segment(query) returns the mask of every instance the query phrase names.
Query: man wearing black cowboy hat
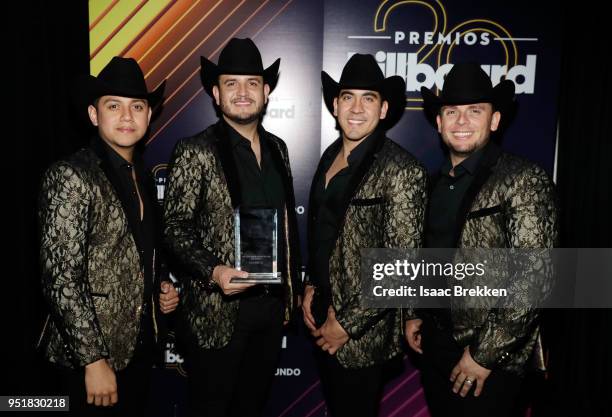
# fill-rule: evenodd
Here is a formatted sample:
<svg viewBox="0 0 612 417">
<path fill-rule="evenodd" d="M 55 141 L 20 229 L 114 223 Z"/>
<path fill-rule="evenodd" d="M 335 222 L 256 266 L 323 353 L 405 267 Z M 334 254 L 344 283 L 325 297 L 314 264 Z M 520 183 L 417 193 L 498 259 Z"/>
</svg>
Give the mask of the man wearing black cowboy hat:
<svg viewBox="0 0 612 417">
<path fill-rule="evenodd" d="M 433 179 L 426 225 L 426 246 L 441 248 L 552 248 L 557 240 L 557 216 L 553 185 L 546 173 L 538 166 L 521 158 L 503 152 L 491 137 L 507 114 L 514 95 L 514 83 L 506 79 L 493 88 L 490 77 L 475 63 L 455 64 L 445 79 L 442 92 L 438 96 L 425 87 L 421 89 L 425 110 L 430 120 L 435 119 L 438 131 L 449 153 L 448 159 Z M 516 410 L 521 381 L 531 358 L 542 363 L 537 310 L 532 308 L 468 309 L 453 304 L 450 309 L 418 311 L 420 317 L 407 323 L 407 340 L 412 349 L 423 354 L 422 380 L 432 416 L 511 416 Z"/>
<path fill-rule="evenodd" d="M 220 53 L 217 66 L 202 56 L 202 80 L 205 91 L 212 97 L 220 115 L 219 121 L 197 135 L 179 141 L 173 153 L 165 200 L 165 237 L 170 250 L 184 269 L 186 291 L 184 297 L 181 338 L 186 346 L 185 359 L 188 372 L 191 416 L 259 416 L 263 411 L 280 352 L 283 322 L 289 321 L 301 284 L 295 201 L 287 147 L 283 141 L 265 130 L 261 124 L 268 96 L 277 84 L 280 59 L 264 70 L 259 50 L 251 40 L 232 38 Z M 278 227 L 278 267 L 282 275 L 282 285 L 249 284 L 232 282 L 233 277 L 246 278 L 247 272 L 235 269 L 234 211 L 238 208 L 275 208 L 279 214 Z"/>
<path fill-rule="evenodd" d="M 386 366 L 401 353 L 400 342 L 402 330 L 401 313 L 395 309 L 365 309 L 360 306 L 360 248 L 416 248 L 421 246 L 426 197 L 426 171 L 413 156 L 385 136 L 386 131 L 403 116 L 405 105 L 405 83 L 400 76 L 385 78 L 372 55 L 354 54 L 342 70 L 340 82 L 335 82 L 327 73 L 321 72 L 324 100 L 329 110 L 336 118 L 341 136 L 323 153 L 313 180 L 310 195 L 308 226 L 309 257 L 308 276 L 303 305 L 304 321 L 315 338 L 323 391 L 331 416 L 377 416 Z"/>
<path fill-rule="evenodd" d="M 162 98 L 164 84 L 149 94 L 141 69 L 134 59 L 114 57 L 97 77 L 89 76 L 84 84 L 89 117 L 97 132 L 88 147 L 51 166 L 44 176 L 40 198 L 39 215 L 41 226 L 41 257 L 43 292 L 52 312 L 40 340 L 46 340 L 46 354 L 49 360 L 57 365 L 61 378 L 61 390 L 70 394 L 70 412 L 79 416 L 104 414 L 127 416 L 144 415 L 156 333 L 154 326 L 157 305 L 153 301 L 154 286 L 159 285 L 159 257 L 156 251 L 155 205 L 153 184 L 134 148 L 147 132 L 153 108 Z M 171 284 L 164 282 L 161 286 L 160 306 L 163 313 L 176 309 L 179 295 Z M 114 406 L 110 409 L 101 410 L 96 406 Z"/>
</svg>

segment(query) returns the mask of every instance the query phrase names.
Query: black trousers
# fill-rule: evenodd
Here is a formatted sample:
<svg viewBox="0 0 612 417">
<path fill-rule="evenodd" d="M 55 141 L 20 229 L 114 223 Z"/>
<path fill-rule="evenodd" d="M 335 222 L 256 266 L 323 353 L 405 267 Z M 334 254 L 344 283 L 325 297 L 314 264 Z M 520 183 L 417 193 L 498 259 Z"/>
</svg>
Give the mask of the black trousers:
<svg viewBox="0 0 612 417">
<path fill-rule="evenodd" d="M 187 346 L 185 361 L 188 376 L 189 398 L 189 417 L 214 417 L 233 416 L 240 417 L 261 416 L 266 403 L 273 377 L 275 373 L 281 348 L 283 322 L 284 318 L 284 304 L 281 298 L 267 295 L 244 298 L 240 302 L 238 317 L 230 343 L 225 348 L 206 350 Z"/>
<path fill-rule="evenodd" d="M 335 357 L 317 348 L 315 356 L 320 376 L 321 384 L 325 400 L 330 416 L 335 417 L 374 417 L 378 416 L 379 407 L 385 382 L 389 379 L 391 373 L 397 373 L 402 364 L 399 359 L 365 368 L 353 369 L 347 369 L 342 366 Z"/>
<path fill-rule="evenodd" d="M 483 391 L 479 397 L 473 397 L 473 388 L 464 398 L 452 391 L 453 384 L 450 380 L 451 371 L 461 358 L 464 350 L 455 341 L 450 330 L 442 330 L 430 319 L 425 319 L 422 328 L 422 345 L 423 351 L 421 375 L 422 383 L 429 408 L 432 417 L 507 417 L 519 415 L 520 402 L 519 400 L 522 378 L 510 373 L 499 370 L 493 370 L 485 382 Z"/>
<path fill-rule="evenodd" d="M 149 398 L 151 378 L 152 360 L 152 354 L 136 354 L 134 358 L 125 369 L 115 372 L 118 392 L 118 403 L 110 407 L 95 406 L 87 404 L 87 398 L 85 386 L 85 368 L 75 370 L 62 368 L 58 369 L 59 379 L 58 394 L 63 395 L 69 394 L 70 401 L 70 412 L 61 415 L 79 417 L 145 417 Z"/>
</svg>

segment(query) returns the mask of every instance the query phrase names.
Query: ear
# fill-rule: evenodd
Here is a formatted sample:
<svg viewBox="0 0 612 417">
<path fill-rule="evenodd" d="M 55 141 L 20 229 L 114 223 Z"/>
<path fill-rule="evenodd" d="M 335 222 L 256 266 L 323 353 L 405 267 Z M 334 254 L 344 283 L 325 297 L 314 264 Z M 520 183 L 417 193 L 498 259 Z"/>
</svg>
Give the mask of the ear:
<svg viewBox="0 0 612 417">
<path fill-rule="evenodd" d="M 214 85 L 212 89 L 213 95 L 217 106 L 220 106 L 220 91 L 218 85 Z"/>
<path fill-rule="evenodd" d="M 385 100 L 384 100 L 381 107 L 380 120 L 385 119 L 388 109 L 388 102 Z"/>
<path fill-rule="evenodd" d="M 149 105 L 148 108 L 148 114 L 147 125 L 151 124 L 150 123 L 150 122 L 152 115 L 152 109 Z"/>
<path fill-rule="evenodd" d="M 266 103 L 268 102 L 268 98 L 270 91 L 270 86 L 268 84 L 264 84 L 263 88 L 264 92 L 264 103 Z"/>
<path fill-rule="evenodd" d="M 336 118 L 338 115 L 337 111 L 338 105 L 338 99 L 336 96 L 333 101 L 333 114 Z"/>
<path fill-rule="evenodd" d="M 436 121 L 439 134 L 440 133 L 442 133 L 441 124 L 441 116 L 439 114 L 436 117 Z"/>
<path fill-rule="evenodd" d="M 88 114 L 91 122 L 94 126 L 98 126 L 98 123 L 97 110 L 93 105 L 89 105 L 88 108 Z"/>
<path fill-rule="evenodd" d="M 499 111 L 495 111 L 492 115 L 490 130 L 493 132 L 497 130 L 498 129 L 501 118 L 501 114 Z"/>
</svg>

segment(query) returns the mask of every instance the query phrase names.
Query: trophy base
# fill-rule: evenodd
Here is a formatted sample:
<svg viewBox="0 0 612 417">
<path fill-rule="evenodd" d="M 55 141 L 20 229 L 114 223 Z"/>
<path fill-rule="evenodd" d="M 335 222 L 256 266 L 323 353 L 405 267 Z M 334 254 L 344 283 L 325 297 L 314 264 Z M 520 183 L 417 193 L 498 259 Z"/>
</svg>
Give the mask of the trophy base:
<svg viewBox="0 0 612 417">
<path fill-rule="evenodd" d="M 242 283 L 265 284 L 282 284 L 282 277 L 281 273 L 249 273 L 248 277 L 244 278 L 236 277 L 232 277 L 230 281 L 232 283 Z"/>
</svg>

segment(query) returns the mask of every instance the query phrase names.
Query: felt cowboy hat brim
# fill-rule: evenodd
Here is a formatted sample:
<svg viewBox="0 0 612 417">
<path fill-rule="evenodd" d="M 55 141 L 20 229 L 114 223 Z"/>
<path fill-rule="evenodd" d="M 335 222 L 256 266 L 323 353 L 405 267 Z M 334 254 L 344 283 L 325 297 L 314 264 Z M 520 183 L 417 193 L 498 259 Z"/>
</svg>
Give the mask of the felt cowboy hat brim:
<svg viewBox="0 0 612 417">
<path fill-rule="evenodd" d="M 321 77 L 324 102 L 330 113 L 334 113 L 333 101 L 339 96 L 341 90 L 347 89 L 368 90 L 376 91 L 380 93 L 383 100 L 388 101 L 388 108 L 386 117 L 380 122 L 383 127 L 387 129 L 394 125 L 403 115 L 405 108 L 405 81 L 399 76 L 393 76 L 382 80 L 374 84 L 366 82 L 357 82 L 341 84 L 332 79 L 325 71 L 321 71 Z"/>
<path fill-rule="evenodd" d="M 464 105 L 478 103 L 491 103 L 495 109 L 501 112 L 505 111 L 512 102 L 515 90 L 514 83 L 509 80 L 504 80 L 488 91 L 483 93 L 456 95 L 450 94 L 438 96 L 432 90 L 425 87 L 421 87 L 421 94 L 424 101 L 424 108 L 429 115 L 435 117 L 443 106 L 454 105 Z"/>
<path fill-rule="evenodd" d="M 120 86 L 105 82 L 89 74 L 83 82 L 85 86 L 88 104 L 92 104 L 97 98 L 108 95 L 135 98 L 146 99 L 150 107 L 156 107 L 162 100 L 166 82 L 165 80 L 154 90 L 150 92 L 141 89 L 128 86 Z"/>
<path fill-rule="evenodd" d="M 201 55 L 201 77 L 203 86 L 205 90 L 211 97 L 213 96 L 212 91 L 213 86 L 218 84 L 218 77 L 223 74 L 234 75 L 257 75 L 263 77 L 264 84 L 268 84 L 271 92 L 273 91 L 277 84 L 279 76 L 280 58 L 276 59 L 268 68 L 261 70 L 246 67 L 241 67 L 237 66 L 232 68 L 227 67 L 223 68 L 215 64 Z"/>
<path fill-rule="evenodd" d="M 513 101 L 515 87 L 513 82 L 505 79 L 493 87 L 492 82 L 489 76 L 477 62 L 463 62 L 454 64 L 446 76 L 439 96 L 428 88 L 422 87 L 420 91 L 424 102 L 423 106 L 428 119 L 435 124 L 436 116 L 444 105 L 464 105 L 478 103 L 491 103 L 496 111 L 503 113 L 508 111 Z"/>
</svg>

